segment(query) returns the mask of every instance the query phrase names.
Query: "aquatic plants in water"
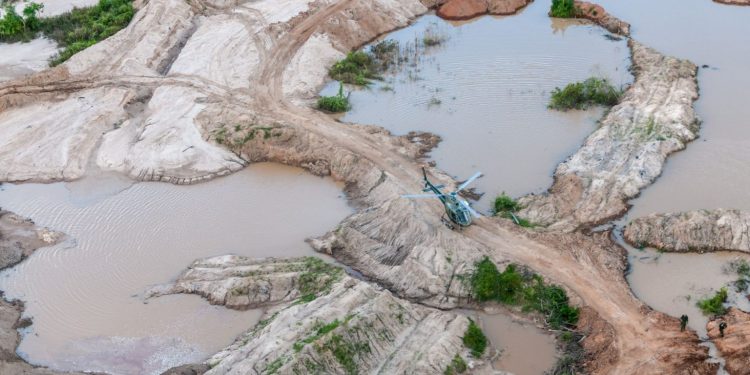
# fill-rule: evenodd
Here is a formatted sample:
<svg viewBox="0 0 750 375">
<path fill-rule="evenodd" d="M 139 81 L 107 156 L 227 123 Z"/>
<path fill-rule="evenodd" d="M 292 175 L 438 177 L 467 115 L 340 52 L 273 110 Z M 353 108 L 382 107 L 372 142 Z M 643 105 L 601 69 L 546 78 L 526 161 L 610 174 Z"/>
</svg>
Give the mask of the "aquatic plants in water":
<svg viewBox="0 0 750 375">
<path fill-rule="evenodd" d="M 338 94 L 334 96 L 323 96 L 319 98 L 317 105 L 318 109 L 334 113 L 345 112 L 350 109 L 350 104 L 347 96 L 343 95 L 343 83 L 340 83 Z"/>
<path fill-rule="evenodd" d="M 558 87 L 553 90 L 548 108 L 559 110 L 578 109 L 585 109 L 592 105 L 597 105 L 612 106 L 618 103 L 622 95 L 622 90 L 616 88 L 609 83 L 607 79 L 592 77 L 582 82 L 577 82 L 569 84 L 561 89 Z"/>
<path fill-rule="evenodd" d="M 709 297 L 699 300 L 696 305 L 700 308 L 704 315 L 721 315 L 725 314 L 727 310 L 724 306 L 724 302 L 726 302 L 728 297 L 728 292 L 726 288 L 722 288 L 718 291 L 717 291 L 713 297 Z"/>
</svg>

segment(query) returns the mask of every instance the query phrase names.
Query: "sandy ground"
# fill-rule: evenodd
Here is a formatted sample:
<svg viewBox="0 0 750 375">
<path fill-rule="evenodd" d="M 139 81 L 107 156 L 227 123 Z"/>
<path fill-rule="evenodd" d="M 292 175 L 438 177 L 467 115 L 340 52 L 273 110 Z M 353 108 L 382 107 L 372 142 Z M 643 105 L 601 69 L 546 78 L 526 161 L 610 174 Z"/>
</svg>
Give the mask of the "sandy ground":
<svg viewBox="0 0 750 375">
<path fill-rule="evenodd" d="M 263 1 L 234 6 L 228 2 L 153 0 L 144 5 L 127 28 L 107 40 L 79 54 L 61 66 L 26 79 L 0 84 L 0 150 L 0 168 L 3 181 L 33 180 L 46 181 L 74 179 L 85 173 L 86 162 L 95 154 L 100 167 L 124 172 L 136 179 L 189 183 L 231 172 L 246 162 L 272 161 L 305 167 L 315 174 L 331 176 L 346 183 L 350 199 L 362 209 L 344 221 L 336 230 L 312 244 L 351 266 L 400 297 L 445 309 L 465 305 L 468 291 L 453 278 L 469 270 L 475 261 L 486 255 L 498 263 L 517 262 L 568 288 L 575 302 L 586 307 L 589 338 L 584 344 L 592 355 L 587 366 L 593 374 L 683 373 L 700 374 L 716 371 L 694 332 L 679 332 L 677 320 L 650 309 L 633 296 L 624 278 L 625 262 L 623 251 L 604 233 L 589 235 L 571 231 L 539 233 L 514 227 L 505 220 L 484 217 L 462 233 L 449 230 L 438 220 L 442 209 L 436 202 L 399 200 L 399 195 L 420 190 L 422 148 L 403 137 L 394 137 L 377 127 L 341 124 L 325 114 L 294 104 L 304 102 L 325 79 L 323 68 L 305 62 L 327 62 L 385 32 L 404 26 L 428 9 L 417 0 L 385 0 L 293 1 L 280 12 Z M 237 124 L 244 130 L 258 125 L 269 127 L 269 136 L 246 137 L 247 130 L 229 131 L 230 143 L 216 141 L 217 129 Z M 242 64 L 219 73 L 206 66 L 227 64 L 222 55 Z M 456 183 L 434 168 L 434 178 L 447 184 Z M 210 35 L 229 39 L 232 43 L 206 43 Z M 239 22 L 254 46 L 235 40 L 243 32 Z M 593 146 L 585 151 L 594 159 L 600 150 Z M 217 30 L 200 28 L 219 19 Z M 97 100 L 98 106 L 86 107 L 87 100 Z M 660 62 L 658 52 L 646 53 Z M 196 49 L 212 56 L 195 56 Z M 667 79 L 663 87 L 666 91 L 673 82 Z M 183 58 L 183 51 L 196 57 Z M 648 89 L 647 80 L 638 88 Z"/>
</svg>

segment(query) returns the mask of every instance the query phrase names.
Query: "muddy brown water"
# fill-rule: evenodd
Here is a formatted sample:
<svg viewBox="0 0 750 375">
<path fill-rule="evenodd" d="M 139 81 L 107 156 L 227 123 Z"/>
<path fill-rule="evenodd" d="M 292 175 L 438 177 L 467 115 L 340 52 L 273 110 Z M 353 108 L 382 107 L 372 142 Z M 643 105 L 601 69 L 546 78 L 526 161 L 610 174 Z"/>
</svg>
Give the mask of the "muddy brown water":
<svg viewBox="0 0 750 375">
<path fill-rule="evenodd" d="M 426 48 L 417 66 L 406 65 L 393 74 L 386 74 L 383 81 L 376 81 L 366 89 L 349 88 L 352 110 L 342 117 L 341 121 L 380 125 L 400 135 L 416 129 L 440 134 L 444 139 L 431 155 L 438 167 L 462 180 L 481 170 L 485 174 L 474 186 L 486 193 L 477 207 L 487 210 L 492 200 L 503 191 L 512 196 L 544 191 L 551 185 L 554 168 L 581 145 L 586 136 L 592 132 L 603 112 L 599 107 L 584 111 L 559 112 L 547 109 L 550 92 L 556 87 L 593 76 L 605 77 L 618 86 L 632 82 L 632 75 L 627 71 L 629 52 L 624 40 L 612 41 L 602 29 L 579 21 L 552 20 L 547 16 L 548 2 L 535 2 L 518 15 L 506 17 L 482 17 L 468 22 L 450 23 L 431 14 L 421 17 L 408 27 L 386 35 L 382 38 L 397 40 L 402 47 L 420 42 L 428 29 L 446 40 L 441 45 Z M 339 85 L 333 81 L 322 92 L 327 95 L 334 95 Z"/>
<path fill-rule="evenodd" d="M 25 315 L 33 318 L 34 323 L 24 335 L 18 352 L 30 362 L 58 369 L 104 371 L 115 374 L 154 374 L 176 365 L 203 360 L 232 342 L 237 335 L 255 324 L 261 311 L 233 311 L 220 306 L 212 306 L 198 296 L 177 295 L 143 301 L 141 294 L 152 285 L 169 282 L 197 258 L 231 253 L 256 257 L 314 255 L 313 250 L 304 242 L 305 238 L 325 233 L 351 212 L 338 184 L 308 174 L 300 169 L 271 164 L 256 164 L 230 176 L 192 186 L 178 186 L 160 183 L 133 183 L 121 176 L 104 174 L 71 183 L 1 185 L 0 206 L 70 235 L 64 243 L 37 251 L 23 263 L 0 274 L 0 288 L 11 298 L 19 298 L 27 302 Z"/>
<path fill-rule="evenodd" d="M 493 369 L 506 371 L 516 375 L 543 375 L 554 366 L 557 359 L 556 341 L 554 336 L 536 327 L 515 320 L 506 314 L 498 313 L 494 314 L 488 313 L 474 313 L 490 343 L 490 347 L 498 351 L 498 355 L 493 362 Z"/>
<path fill-rule="evenodd" d="M 635 218 L 654 213 L 719 208 L 733 208 L 750 210 L 750 139 L 750 107 L 746 103 L 747 91 L 750 86 L 750 22 L 750 8 L 722 5 L 711 1 L 693 0 L 627 1 L 599 0 L 610 13 L 631 22 L 633 38 L 666 54 L 689 59 L 700 67 L 698 77 L 700 97 L 696 103 L 696 112 L 702 120 L 700 138 L 688 144 L 686 150 L 670 156 L 662 175 L 637 198 L 630 202 L 634 205 L 627 217 Z M 706 319 L 695 306 L 696 300 L 714 292 L 736 278 L 724 272 L 725 264 L 736 258 L 750 259 L 746 254 L 724 252 L 700 254 L 663 254 L 650 249 L 642 251 L 628 246 L 631 269 L 628 280 L 635 294 L 645 302 L 656 309 L 677 317 L 686 313 L 690 318 L 690 326 L 704 337 Z M 750 307 L 746 299 L 733 295 L 731 303 L 748 312 Z M 620 220 L 620 226 L 628 221 Z"/>
</svg>

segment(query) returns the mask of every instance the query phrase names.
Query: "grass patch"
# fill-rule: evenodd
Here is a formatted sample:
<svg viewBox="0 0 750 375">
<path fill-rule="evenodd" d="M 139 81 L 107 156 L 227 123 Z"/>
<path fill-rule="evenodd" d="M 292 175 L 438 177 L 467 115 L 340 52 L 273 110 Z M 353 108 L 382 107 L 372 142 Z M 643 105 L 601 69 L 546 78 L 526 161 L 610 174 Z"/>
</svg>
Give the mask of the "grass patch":
<svg viewBox="0 0 750 375">
<path fill-rule="evenodd" d="M 574 0 L 552 0 L 551 8 L 548 16 L 562 18 L 571 18 L 575 16 L 575 11 Z"/>
<path fill-rule="evenodd" d="M 577 82 L 569 84 L 561 89 L 558 87 L 553 90 L 548 108 L 559 110 L 580 109 L 585 109 L 592 105 L 612 106 L 618 103 L 622 95 L 622 91 L 614 87 L 605 79 L 591 77 L 582 82 Z"/>
<path fill-rule="evenodd" d="M 480 302 L 493 301 L 513 305 L 520 305 L 524 311 L 532 311 L 540 313 L 544 318 L 548 326 L 554 329 L 559 329 L 565 327 L 573 327 L 577 323 L 579 315 L 579 309 L 570 305 L 568 297 L 564 289 L 557 285 L 545 283 L 541 277 L 530 272 L 520 272 L 515 265 L 509 264 L 503 272 L 498 271 L 496 264 L 486 257 L 475 264 L 475 269 L 469 279 L 473 297 Z"/>
<path fill-rule="evenodd" d="M 338 327 L 341 323 L 337 318 L 335 320 L 327 324 L 317 323 L 314 328 L 316 330 L 314 334 L 294 344 L 293 348 L 295 352 L 299 352 L 304 346 L 317 340 L 321 337 L 330 332 Z"/>
<path fill-rule="evenodd" d="M 318 109 L 334 113 L 347 112 L 350 108 L 350 104 L 347 96 L 344 96 L 343 91 L 343 85 L 344 84 L 340 83 L 338 94 L 334 96 L 323 96 L 318 99 L 317 105 Z"/>
<path fill-rule="evenodd" d="M 700 308 L 704 315 L 722 315 L 726 313 L 727 309 L 723 305 L 726 301 L 728 297 L 728 293 L 726 288 L 722 288 L 718 291 L 717 291 L 713 297 L 709 297 L 699 300 L 696 305 Z"/>
<path fill-rule="evenodd" d="M 468 327 L 463 338 L 463 342 L 465 346 L 469 349 L 472 355 L 476 358 L 480 358 L 484 353 L 488 344 L 487 339 L 481 329 L 473 320 L 469 319 L 470 322 Z"/>
<path fill-rule="evenodd" d="M 467 369 L 467 364 L 459 354 L 456 354 L 449 365 L 448 365 L 444 371 L 444 375 L 453 375 L 460 374 L 464 373 Z"/>
<path fill-rule="evenodd" d="M 300 293 L 303 297 L 310 295 L 319 295 L 323 293 L 327 293 L 335 282 L 339 280 L 343 274 L 343 270 L 340 268 L 327 263 L 320 259 L 315 257 L 305 257 L 305 271 L 299 277 L 298 281 L 298 286 Z"/>
<path fill-rule="evenodd" d="M 287 359 L 286 357 L 279 357 L 273 361 L 268 365 L 264 371 L 264 374 L 268 374 L 269 375 L 274 374 L 283 366 Z"/>
</svg>

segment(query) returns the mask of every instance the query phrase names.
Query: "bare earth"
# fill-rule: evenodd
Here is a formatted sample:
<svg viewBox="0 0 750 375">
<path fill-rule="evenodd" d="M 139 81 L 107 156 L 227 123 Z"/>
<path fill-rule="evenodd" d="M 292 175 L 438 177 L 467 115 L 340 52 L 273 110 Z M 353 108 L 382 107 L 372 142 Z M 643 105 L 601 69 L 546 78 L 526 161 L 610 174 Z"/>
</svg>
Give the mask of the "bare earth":
<svg viewBox="0 0 750 375">
<path fill-rule="evenodd" d="M 306 106 L 326 78 L 324 69 L 346 52 L 388 31 L 404 26 L 428 10 L 420 1 L 358 0 L 318 1 L 291 0 L 282 8 L 273 0 L 238 4 L 221 1 L 152 0 L 144 4 L 127 28 L 50 71 L 0 85 L 0 181 L 53 181 L 80 178 L 92 159 L 100 169 L 119 171 L 139 180 L 192 183 L 230 173 L 251 162 L 272 161 L 306 168 L 316 175 L 330 175 L 346 184 L 346 193 L 360 210 L 311 244 L 364 274 L 380 286 L 352 281 L 356 288 L 371 289 L 366 305 L 382 298 L 397 304 L 413 303 L 447 324 L 448 312 L 435 313 L 434 308 L 468 307 L 468 290 L 455 276 L 469 272 L 475 262 L 486 255 L 499 264 L 511 262 L 527 265 L 550 281 L 563 285 L 585 312 L 580 326 L 589 333 L 583 343 L 590 354 L 586 366 L 593 374 L 708 374 L 717 371 L 694 332 L 680 332 L 677 320 L 652 310 L 634 297 L 625 280 L 626 257 L 606 232 L 587 236 L 579 231 L 623 214 L 627 208 L 625 202 L 658 177 L 667 156 L 695 138 L 697 124 L 692 105 L 698 94 L 693 63 L 665 56 L 634 41 L 630 43 L 636 80 L 619 106 L 614 107 L 577 154 L 557 168 L 555 183 L 547 195 L 527 197 L 523 215 L 547 227 L 539 231 L 525 230 L 499 218 L 482 218 L 464 232 L 449 231 L 439 220 L 442 208 L 437 202 L 400 200 L 399 195 L 420 189 L 423 144 L 412 137 L 395 137 L 378 127 L 343 124 Z M 236 363 L 258 360 L 259 351 L 248 352 L 245 346 L 264 342 L 264 332 L 288 332 L 272 324 L 239 340 L 220 354 Z M 348 286 L 331 290 L 331 305 L 345 304 Z M 447 355 L 427 359 L 423 369 L 445 369 Z M 437 169 L 429 172 L 445 184 L 456 183 Z M 433 344 L 433 336 L 416 336 L 423 345 Z M 404 355 L 417 348 L 418 341 L 408 341 Z M 343 317 L 356 303 L 336 311 Z M 223 373 L 232 367 L 218 367 L 213 372 Z M 307 305 L 298 305 L 293 311 L 307 311 Z M 210 39 L 232 41 L 224 43 L 206 43 Z M 266 131 L 268 136 L 247 136 Z M 225 128 L 221 143 L 216 139 Z"/>
<path fill-rule="evenodd" d="M 707 325 L 708 335 L 717 347 L 726 362 L 726 368 L 729 373 L 733 375 L 745 375 L 750 374 L 750 314 L 735 308 L 730 308 L 728 313 L 723 317 L 712 319 Z M 724 337 L 720 336 L 719 324 L 723 321 L 727 324 Z"/>
</svg>

